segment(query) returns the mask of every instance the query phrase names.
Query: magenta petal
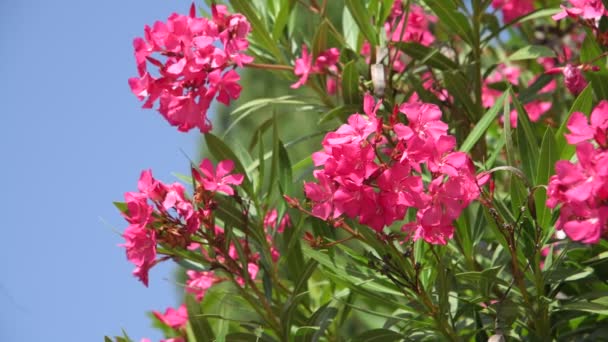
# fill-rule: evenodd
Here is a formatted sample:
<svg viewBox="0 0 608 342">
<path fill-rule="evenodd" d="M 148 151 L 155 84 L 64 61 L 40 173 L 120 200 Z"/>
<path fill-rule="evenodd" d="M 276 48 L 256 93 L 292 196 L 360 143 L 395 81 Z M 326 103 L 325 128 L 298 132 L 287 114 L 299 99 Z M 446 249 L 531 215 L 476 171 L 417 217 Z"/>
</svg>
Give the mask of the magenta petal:
<svg viewBox="0 0 608 342">
<path fill-rule="evenodd" d="M 214 168 L 212 163 L 209 159 L 206 158 L 200 163 L 199 167 L 204 176 L 208 178 L 214 179 L 215 177 L 214 173 Z"/>
<path fill-rule="evenodd" d="M 223 178 L 223 177 L 231 172 L 234 168 L 234 162 L 231 160 L 222 160 L 217 166 L 216 173 L 216 177 L 219 179 Z"/>
<path fill-rule="evenodd" d="M 569 221 L 564 224 L 564 231 L 572 240 L 576 241 L 580 241 L 586 243 L 598 243 L 600 236 L 600 229 L 597 218 L 595 218 L 582 221 Z"/>
</svg>

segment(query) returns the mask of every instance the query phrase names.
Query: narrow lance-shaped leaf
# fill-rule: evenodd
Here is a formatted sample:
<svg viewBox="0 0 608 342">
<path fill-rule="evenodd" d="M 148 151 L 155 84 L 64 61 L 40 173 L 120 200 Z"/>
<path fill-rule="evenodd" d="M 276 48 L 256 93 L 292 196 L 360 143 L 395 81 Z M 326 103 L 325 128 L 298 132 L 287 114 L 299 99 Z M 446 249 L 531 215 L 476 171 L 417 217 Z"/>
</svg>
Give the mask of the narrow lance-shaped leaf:
<svg viewBox="0 0 608 342">
<path fill-rule="evenodd" d="M 463 13 L 459 12 L 457 8 L 451 0 L 425 0 L 426 5 L 430 7 L 437 16 L 442 24 L 444 24 L 454 33 L 458 34 L 463 40 L 472 45 L 474 41 L 472 29 L 467 18 Z"/>
<path fill-rule="evenodd" d="M 542 141 L 538 163 L 536 179 L 535 181 L 537 185 L 547 185 L 549 178 L 553 173 L 555 163 L 558 157 L 556 147 L 553 131 L 551 127 L 548 127 L 545 133 Z M 538 225 L 544 229 L 546 229 L 551 218 L 551 211 L 545 204 L 547 196 L 545 188 L 539 188 L 534 192 Z"/>
<path fill-rule="evenodd" d="M 378 45 L 378 41 L 377 34 L 374 27 L 372 24 L 371 16 L 369 12 L 365 7 L 363 1 L 359 0 L 346 0 L 345 3 L 350 13 L 357 24 L 360 31 L 370 43 L 374 47 Z"/>
<path fill-rule="evenodd" d="M 351 61 L 344 66 L 342 77 L 342 88 L 344 99 L 345 104 L 353 104 L 360 103 L 360 97 L 358 91 L 358 86 L 359 76 L 358 72 L 356 68 L 355 61 Z"/>
<path fill-rule="evenodd" d="M 282 63 L 284 59 L 276 43 L 272 38 L 266 28 L 262 20 L 258 16 L 257 12 L 250 0 L 231 0 L 230 2 L 236 11 L 242 13 L 250 22 L 252 29 L 251 33 L 253 37 L 260 45 L 271 53 L 276 60 Z"/>
<path fill-rule="evenodd" d="M 539 156 L 539 148 L 537 139 L 527 113 L 525 109 L 512 92 L 512 100 L 517 112 L 517 120 L 518 124 L 517 129 L 517 136 L 519 153 L 522 165 L 522 170 L 533 183 L 537 173 L 537 163 Z"/>
<path fill-rule="evenodd" d="M 539 45 L 530 45 L 522 48 L 511 54 L 508 58 L 509 61 L 514 61 L 531 59 L 535 59 L 543 57 L 555 57 L 554 51 L 549 48 L 545 46 Z"/>
<path fill-rule="evenodd" d="M 497 117 L 499 113 L 503 110 L 503 106 L 508 95 L 509 91 L 506 91 L 500 96 L 492 107 L 486 112 L 473 129 L 462 144 L 459 151 L 469 152 L 484 134 Z M 508 121 L 507 119 L 504 120 Z"/>
</svg>

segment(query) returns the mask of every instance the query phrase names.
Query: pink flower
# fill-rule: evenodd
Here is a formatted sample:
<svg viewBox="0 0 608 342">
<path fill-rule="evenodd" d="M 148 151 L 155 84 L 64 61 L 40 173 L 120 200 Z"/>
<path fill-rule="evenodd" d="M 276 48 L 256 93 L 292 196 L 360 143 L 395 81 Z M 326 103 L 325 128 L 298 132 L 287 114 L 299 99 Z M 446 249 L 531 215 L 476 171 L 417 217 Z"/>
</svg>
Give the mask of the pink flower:
<svg viewBox="0 0 608 342">
<path fill-rule="evenodd" d="M 206 114 L 213 97 L 218 93 L 218 101 L 228 105 L 231 99 L 239 98 L 240 88 L 238 75 L 233 69 L 223 73 L 226 69 L 236 65 L 242 67 L 244 63 L 249 63 L 254 59 L 242 53 L 248 48 L 247 36 L 251 28 L 245 17 L 239 14 L 229 14 L 224 6 L 213 6 L 212 7 L 213 19 L 197 18 L 192 10 L 189 16 L 173 14 L 164 22 L 156 22 L 152 28 L 145 26 L 145 38 L 136 38 L 133 43 L 139 77 L 129 78 L 129 84 L 133 93 L 141 100 L 147 99 L 143 107 L 152 108 L 155 102 L 159 101 L 158 111 L 165 117 L 170 124 L 177 127 L 181 131 L 188 131 L 195 127 L 204 133 L 210 131 L 212 126 Z M 148 72 L 149 65 L 153 68 L 155 72 Z"/>
<path fill-rule="evenodd" d="M 187 273 L 188 279 L 186 282 L 186 292 L 195 294 L 198 301 L 202 300 L 207 290 L 217 283 L 223 281 L 215 275 L 212 271 L 204 271 L 200 272 L 189 270 L 185 273 Z"/>
<path fill-rule="evenodd" d="M 571 134 L 566 134 L 566 138 L 569 144 L 576 144 L 583 141 L 594 139 L 601 146 L 605 148 L 608 147 L 607 141 L 608 129 L 608 101 L 603 100 L 593 109 L 591 116 L 591 125 L 588 124 L 588 120 L 582 113 L 578 112 L 573 113 L 568 122 L 567 126 Z"/>
<path fill-rule="evenodd" d="M 313 201 L 314 203 L 312 210 L 313 215 L 323 220 L 327 219 L 332 215 L 333 209 L 333 196 L 335 189 L 330 178 L 325 175 L 321 170 L 317 170 L 312 173 L 319 182 L 320 183 L 304 183 L 304 191 L 307 197 Z"/>
<path fill-rule="evenodd" d="M 153 311 L 154 316 L 160 321 L 164 324 L 174 329 L 180 329 L 185 327 L 188 321 L 188 315 L 186 307 L 183 304 L 176 310 L 172 308 L 167 308 L 164 314 L 157 311 Z"/>
<path fill-rule="evenodd" d="M 254 281 L 257 276 L 257 274 L 259 270 L 259 268 L 257 264 L 250 262 L 247 266 L 247 271 L 250 279 Z M 237 276 L 236 281 L 241 287 L 244 287 L 246 282 L 245 281 L 242 277 L 238 277 Z"/>
<path fill-rule="evenodd" d="M 313 155 L 314 166 L 323 167 L 313 172 L 316 182 L 304 184 L 304 191 L 312 206 L 312 215 L 323 220 L 336 219 L 343 216 L 354 219 L 378 232 L 404 218 L 409 210 L 416 210 L 416 222 L 405 223 L 404 228 L 415 239 L 422 238 L 429 243 L 444 244 L 452 237 L 454 229 L 452 223 L 469 204 L 479 196 L 479 187 L 488 177 L 477 177 L 470 157 L 464 153 L 454 151 L 456 144 L 455 138 L 447 134 L 448 125 L 441 121 L 441 112 L 438 106 L 418 102 L 402 104 L 394 108 L 388 128 L 378 117 L 381 103 L 375 104 L 373 97 L 366 95 L 363 108 L 367 116 L 352 114 L 347 123 L 326 135 L 323 141 L 323 150 Z M 422 177 L 423 169 L 431 173 L 432 181 L 426 185 Z M 407 118 L 407 124 L 399 122 L 397 115 L 400 110 Z"/>
<path fill-rule="evenodd" d="M 568 0 L 572 6 L 570 8 L 560 5 L 563 11 L 551 17 L 555 20 L 560 20 L 566 17 L 588 19 L 597 20 L 601 19 L 602 16 L 607 14 L 606 10 L 604 7 L 602 0 Z"/>
<path fill-rule="evenodd" d="M 608 125 L 608 102 L 602 101 L 593 109 L 590 126 L 582 113 L 575 112 L 570 119 L 567 126 L 571 133 L 566 135 L 567 142 L 576 145 L 577 163 L 563 160 L 557 162 L 555 166 L 556 174 L 551 177 L 548 185 L 547 196 L 547 207 L 554 208 L 561 204 L 559 219 L 556 223 L 556 229 L 563 230 L 570 239 L 587 243 L 597 243 L 601 237 L 608 235 L 608 170 L 606 166 L 608 162 L 608 145 L 606 141 Z M 597 144 L 596 148 L 589 140 L 594 140 Z"/>
<path fill-rule="evenodd" d="M 147 198 L 144 194 L 132 192 L 126 192 L 125 195 L 125 201 L 127 205 L 127 213 L 123 214 L 125 218 L 129 223 L 140 226 L 140 227 L 144 227 L 151 221 L 153 209 L 147 202 Z"/>
<path fill-rule="evenodd" d="M 300 87 L 306 83 L 309 75 L 313 70 L 312 60 L 312 56 L 308 52 L 307 46 L 303 44 L 302 49 L 302 56 L 296 60 L 294 69 L 294 73 L 296 76 L 300 76 L 300 79 L 295 83 L 291 85 L 291 88 L 295 89 Z"/>
<path fill-rule="evenodd" d="M 336 48 L 331 48 L 325 51 L 321 52 L 313 64 L 313 56 L 309 54 L 308 49 L 306 45 L 302 45 L 302 56 L 295 61 L 294 74 L 300 77 L 298 81 L 290 86 L 295 89 L 305 85 L 310 74 L 315 73 L 328 73 L 328 71 L 333 74 L 337 73 L 337 69 L 336 65 L 339 61 L 340 51 Z M 332 76 L 329 76 L 328 81 L 328 92 L 333 93 L 337 86 Z"/>
<path fill-rule="evenodd" d="M 212 86 L 211 87 L 208 92 L 213 94 L 218 93 L 217 100 L 222 103 L 228 106 L 230 103 L 230 99 L 236 100 L 239 96 L 242 88 L 238 83 L 240 76 L 233 70 L 228 71 L 222 76 L 220 70 L 216 70 L 209 74 L 209 81 Z"/>
<path fill-rule="evenodd" d="M 567 64 L 563 69 L 564 81 L 565 84 L 568 89 L 573 95 L 577 95 L 587 86 L 587 82 L 582 73 L 580 68 L 576 67 L 571 64 Z"/>
<path fill-rule="evenodd" d="M 234 168 L 234 162 L 230 160 L 225 160 L 218 163 L 216 172 L 214 170 L 213 165 L 209 159 L 204 159 L 199 166 L 204 178 L 201 178 L 199 174 L 195 172 L 195 177 L 200 184 L 202 184 L 205 190 L 213 192 L 222 192 L 230 196 L 234 195 L 234 191 L 230 185 L 240 185 L 245 177 L 241 174 L 228 175 Z"/>
<path fill-rule="evenodd" d="M 421 103 L 406 103 L 399 106 L 399 111 L 407 116 L 410 129 L 419 137 L 423 140 L 425 140 L 429 137 L 435 140 L 439 139 L 440 136 L 447 134 L 448 125 L 440 120 L 442 114 L 438 106 L 433 104 Z"/>
<path fill-rule="evenodd" d="M 137 266 L 134 273 L 144 284 L 146 286 L 148 286 L 148 270 L 155 264 L 156 254 L 156 235 L 154 231 L 138 225 L 133 224 L 128 226 L 123 235 L 125 242 L 122 246 L 126 248 L 127 259 Z"/>
<path fill-rule="evenodd" d="M 501 9 L 503 13 L 503 19 L 506 24 L 520 17 L 531 13 L 534 9 L 533 2 L 535 1 L 529 0 L 492 0 L 492 6 L 497 9 Z"/>
<path fill-rule="evenodd" d="M 270 229 L 274 228 L 277 222 L 278 213 L 276 209 L 271 209 L 273 210 L 268 211 L 265 217 L 264 218 L 263 224 L 266 229 Z"/>
<path fill-rule="evenodd" d="M 395 6 L 393 7 L 393 11 L 385 24 L 385 28 L 388 38 L 392 41 L 398 42 L 403 41 L 408 41 L 417 42 L 423 45 L 428 46 L 434 42 L 435 38 L 429 29 L 430 22 L 435 22 L 436 18 L 428 14 L 419 6 L 413 3 L 410 8 L 407 24 L 405 22 L 405 17 L 401 9 Z"/>
</svg>

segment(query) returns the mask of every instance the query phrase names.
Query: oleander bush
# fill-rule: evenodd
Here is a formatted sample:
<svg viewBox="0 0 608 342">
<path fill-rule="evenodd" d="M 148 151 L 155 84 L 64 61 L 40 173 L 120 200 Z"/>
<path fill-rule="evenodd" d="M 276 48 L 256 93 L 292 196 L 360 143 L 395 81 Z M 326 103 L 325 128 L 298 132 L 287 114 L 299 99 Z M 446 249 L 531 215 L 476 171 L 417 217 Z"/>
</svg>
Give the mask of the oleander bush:
<svg viewBox="0 0 608 342">
<path fill-rule="evenodd" d="M 133 275 L 146 286 L 154 286 L 154 265 L 173 261 L 180 269 L 177 282 L 183 291 L 183 305 L 150 315 L 168 341 L 493 341 L 608 340 L 608 20 L 605 0 L 231 0 L 192 4 L 190 11 L 144 27 L 143 35 L 133 40 L 137 71 L 128 83 L 145 108 L 157 110 L 178 131 L 199 130 L 204 138 L 202 162 L 191 162 L 191 172 L 170 184 L 154 177 L 151 170 L 143 171 L 135 189 L 115 204 L 127 222 L 123 235 L 127 259 L 134 264 Z M 115 341 L 131 341 L 125 333 Z"/>
</svg>

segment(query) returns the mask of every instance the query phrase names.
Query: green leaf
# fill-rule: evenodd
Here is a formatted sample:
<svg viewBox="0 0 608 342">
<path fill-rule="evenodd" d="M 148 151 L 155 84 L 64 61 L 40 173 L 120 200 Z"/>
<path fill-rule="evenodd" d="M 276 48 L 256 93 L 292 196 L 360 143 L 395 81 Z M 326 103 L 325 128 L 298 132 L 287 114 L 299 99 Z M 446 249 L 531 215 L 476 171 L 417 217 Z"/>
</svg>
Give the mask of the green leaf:
<svg viewBox="0 0 608 342">
<path fill-rule="evenodd" d="M 344 37 L 345 37 L 346 43 L 351 50 L 355 51 L 359 51 L 358 44 L 358 37 L 360 31 L 355 20 L 346 6 L 343 10 L 342 23 L 342 29 Z"/>
<path fill-rule="evenodd" d="M 282 141 L 279 139 L 279 157 L 278 164 L 279 186 L 282 194 L 291 194 L 293 186 L 292 172 L 292 168 L 288 153 Z"/>
<path fill-rule="evenodd" d="M 601 69 L 598 71 L 591 71 L 584 74 L 590 82 L 596 95 L 600 99 L 608 99 L 608 71 L 606 67 L 606 57 L 599 58 L 603 53 L 601 48 L 595 40 L 595 35 L 588 33 L 582 45 L 580 54 L 581 56 L 581 62 L 589 62 L 594 61 L 593 64 Z"/>
<path fill-rule="evenodd" d="M 295 282 L 293 291 L 290 297 L 286 301 L 282 309 L 281 316 L 281 321 L 282 327 L 286 336 L 288 335 L 291 327 L 291 322 L 293 321 L 293 317 L 296 312 L 296 307 L 306 294 L 305 291 L 307 287 L 308 280 L 312 275 L 318 266 L 318 262 L 310 258 L 306 265 Z"/>
<path fill-rule="evenodd" d="M 377 34 L 373 25 L 369 11 L 365 7 L 363 1 L 359 0 L 346 0 L 345 4 L 353 18 L 357 24 L 360 31 L 370 43 L 373 48 L 378 45 L 378 41 Z"/>
<path fill-rule="evenodd" d="M 317 57 L 324 51 L 328 48 L 328 34 L 329 27 L 328 20 L 324 19 L 318 27 L 315 33 L 313 38 L 312 49 L 312 53 L 313 59 Z"/>
<path fill-rule="evenodd" d="M 247 333 L 237 332 L 239 333 L 232 333 L 226 336 L 225 342 L 261 342 L 262 340 L 257 336 L 253 334 Z"/>
<path fill-rule="evenodd" d="M 206 318 L 203 315 L 200 303 L 195 300 L 194 296 L 187 294 L 185 300 L 188 313 L 189 323 L 189 327 L 192 333 L 193 342 L 201 342 L 210 341 L 214 340 L 214 335 L 210 325 Z M 191 341 L 190 335 L 189 337 L 188 341 Z"/>
<path fill-rule="evenodd" d="M 393 44 L 400 50 L 415 60 L 419 60 L 430 67 L 443 71 L 457 69 L 459 65 L 441 53 L 438 49 L 430 48 L 415 42 L 400 42 Z"/>
<path fill-rule="evenodd" d="M 580 301 L 582 302 L 577 302 L 563 305 L 559 309 L 559 311 L 565 311 L 569 310 L 580 311 L 588 312 L 603 315 L 608 315 L 608 306 L 597 303 L 591 302 L 584 302 Z"/>
<path fill-rule="evenodd" d="M 335 118 L 341 122 L 345 122 L 350 114 L 352 114 L 360 110 L 360 105 L 342 105 L 334 108 L 321 116 L 318 122 L 320 124 L 330 121 Z"/>
<path fill-rule="evenodd" d="M 342 79 L 342 88 L 344 100 L 344 104 L 356 104 L 361 102 L 358 90 L 359 80 L 359 76 L 358 72 L 356 68 L 355 61 L 351 61 L 346 64 L 343 70 Z"/>
<path fill-rule="evenodd" d="M 543 57 L 556 57 L 554 51 L 549 48 L 545 46 L 539 45 L 528 45 L 518 50 L 509 56 L 506 60 L 513 61 L 532 59 L 535 59 Z"/>
<path fill-rule="evenodd" d="M 465 113 L 469 118 L 473 118 L 476 111 L 476 107 L 472 101 L 470 96 L 471 94 L 470 89 L 466 86 L 468 82 L 462 74 L 458 73 L 445 72 L 443 73 L 445 84 L 447 89 L 450 89 L 450 93 L 454 98 L 456 104 L 460 104 L 464 107 Z"/>
<path fill-rule="evenodd" d="M 518 114 L 517 123 L 518 121 L 517 132 L 517 136 L 520 159 L 521 157 L 522 168 L 528 179 L 534 181 L 537 174 L 537 162 L 539 159 L 539 150 L 538 141 L 530 122 L 528 114 L 517 98 L 511 92 L 514 105 Z"/>
<path fill-rule="evenodd" d="M 497 100 L 493 106 L 486 112 L 473 129 L 469 134 L 465 140 L 460 147 L 460 151 L 469 152 L 473 148 L 480 138 L 484 135 L 486 131 L 495 120 L 500 112 L 503 110 L 503 106 L 508 95 L 509 91 L 505 91 Z"/>
<path fill-rule="evenodd" d="M 472 45 L 475 41 L 471 27 L 468 20 L 464 14 L 458 11 L 458 9 L 451 0 L 425 0 L 426 5 L 436 14 L 442 24 L 444 24 L 454 33 L 458 34 L 463 40 Z"/>
<path fill-rule="evenodd" d="M 272 35 L 275 41 L 278 41 L 281 37 L 285 27 L 287 24 L 292 11 L 296 1 L 294 0 L 280 0 L 280 7 L 279 12 L 276 17 L 275 20 L 272 31 Z"/>
<path fill-rule="evenodd" d="M 230 2 L 235 10 L 237 12 L 241 13 L 247 18 L 250 23 L 253 31 L 251 32 L 253 39 L 265 49 L 272 54 L 277 61 L 283 62 L 284 59 L 275 40 L 273 40 L 266 28 L 262 20 L 258 17 L 257 12 L 250 0 L 231 0 Z"/>
<path fill-rule="evenodd" d="M 128 208 L 126 203 L 124 202 L 119 202 L 115 201 L 114 203 L 113 201 L 114 206 L 122 213 L 126 213 L 128 212 Z"/>
<path fill-rule="evenodd" d="M 535 182 L 538 185 L 543 185 L 547 184 L 550 177 L 553 173 L 555 163 L 558 159 L 558 157 L 554 135 L 552 128 L 548 127 L 545 132 L 541 145 L 540 153 L 538 161 L 537 172 Z M 539 188 L 534 192 L 537 218 L 538 223 L 543 229 L 547 229 L 551 219 L 551 210 L 546 205 L 546 189 L 542 188 Z"/>
<path fill-rule="evenodd" d="M 206 133 L 205 138 L 206 144 L 210 152 L 218 161 L 227 160 L 233 160 L 235 167 L 235 172 L 238 173 L 243 174 L 244 178 L 243 182 L 241 186 L 249 195 L 252 195 L 252 185 L 247 173 L 240 161 L 236 156 L 236 155 L 227 144 L 224 143 L 220 138 L 216 136 L 211 133 Z"/>
<path fill-rule="evenodd" d="M 374 330 L 369 330 L 353 338 L 352 342 L 383 342 L 402 341 L 404 337 L 403 335 L 399 333 L 392 330 L 384 329 L 372 329 Z"/>
<path fill-rule="evenodd" d="M 329 302 L 319 308 L 310 318 L 307 323 L 312 326 L 318 327 L 318 329 L 312 333 L 313 335 L 310 340 L 312 342 L 318 342 L 321 338 L 338 313 L 338 310 L 334 307 L 329 306 Z"/>
</svg>

